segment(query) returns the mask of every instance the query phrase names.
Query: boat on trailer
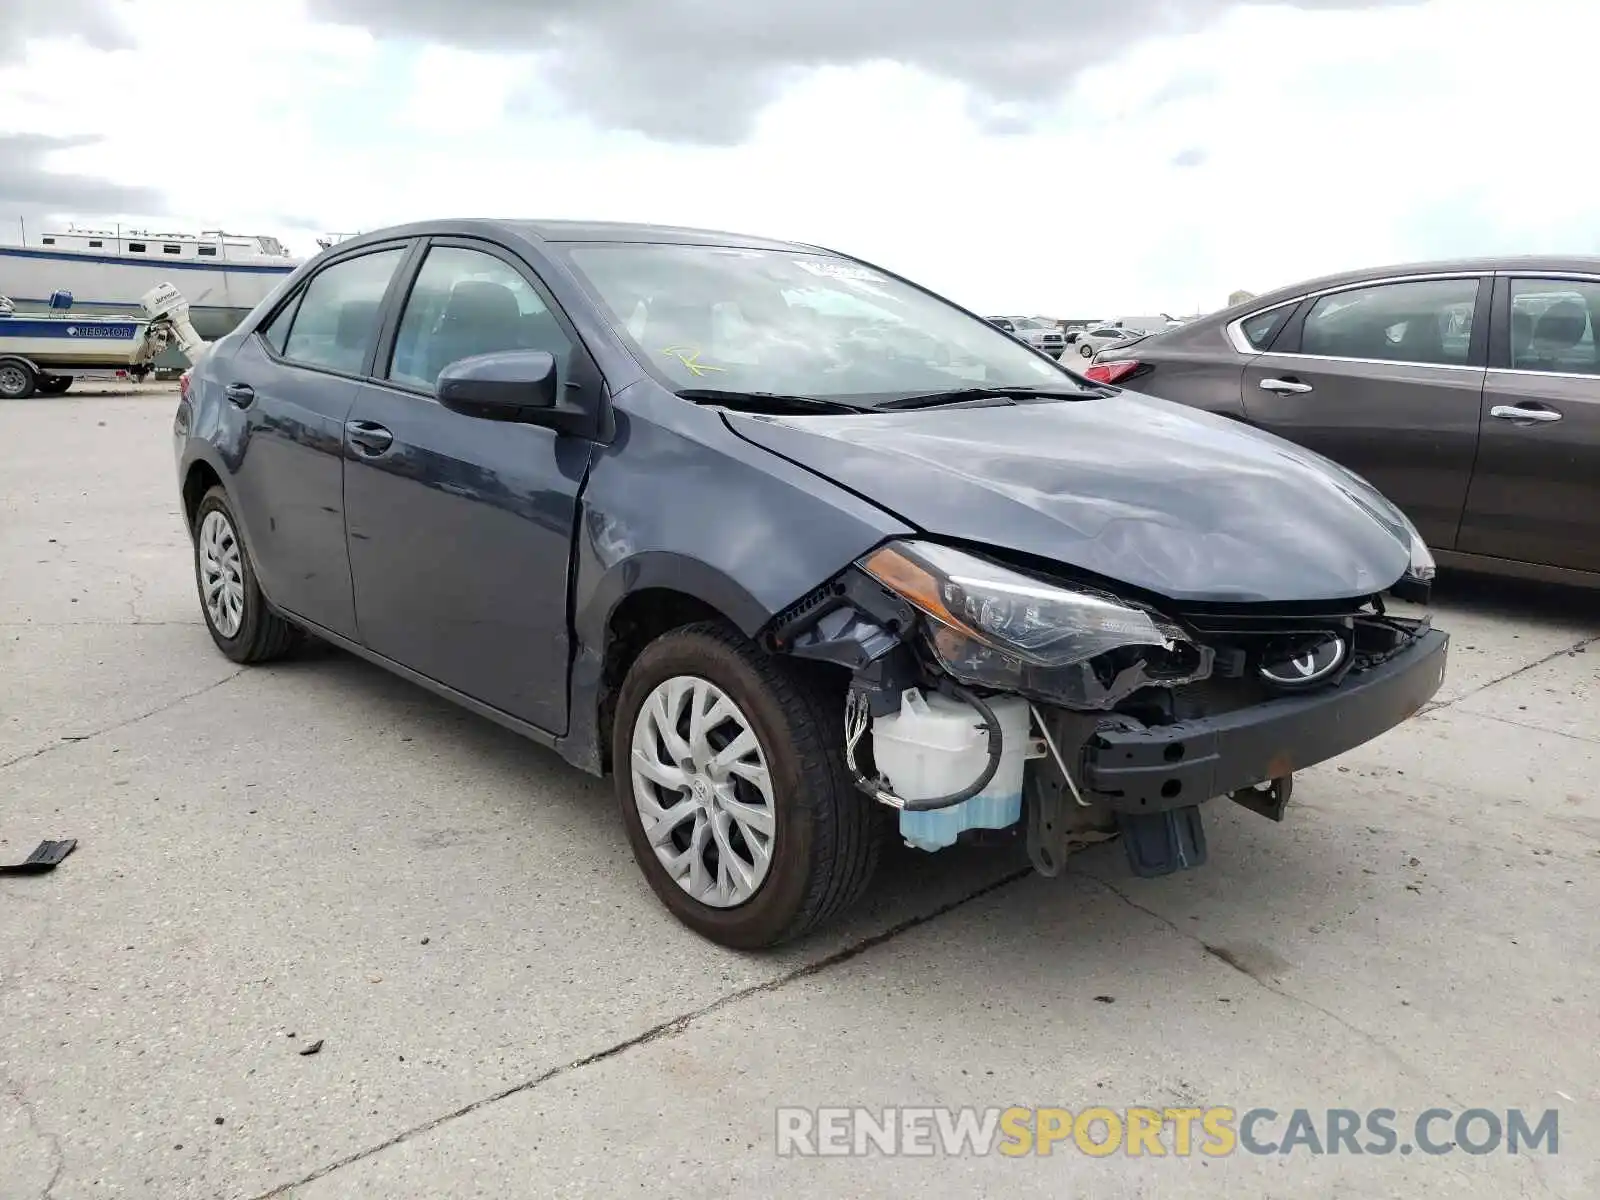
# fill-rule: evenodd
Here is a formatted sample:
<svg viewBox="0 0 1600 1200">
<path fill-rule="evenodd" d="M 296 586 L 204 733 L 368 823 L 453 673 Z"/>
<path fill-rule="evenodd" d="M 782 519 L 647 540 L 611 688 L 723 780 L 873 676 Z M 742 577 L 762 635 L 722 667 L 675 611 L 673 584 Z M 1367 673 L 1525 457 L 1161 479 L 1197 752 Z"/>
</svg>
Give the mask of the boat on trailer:
<svg viewBox="0 0 1600 1200">
<path fill-rule="evenodd" d="M 34 394 L 57 395 L 66 392 L 76 377 L 141 381 L 154 372 L 157 358 L 171 346 L 192 363 L 208 344 L 196 333 L 190 321 L 187 300 L 169 283 L 151 289 L 140 299 L 141 315 L 86 315 L 70 313 L 74 298 L 63 290 L 51 294 L 48 313 L 39 314 L 18 313 L 12 301 L 0 295 L 0 399 L 24 399 Z"/>
</svg>

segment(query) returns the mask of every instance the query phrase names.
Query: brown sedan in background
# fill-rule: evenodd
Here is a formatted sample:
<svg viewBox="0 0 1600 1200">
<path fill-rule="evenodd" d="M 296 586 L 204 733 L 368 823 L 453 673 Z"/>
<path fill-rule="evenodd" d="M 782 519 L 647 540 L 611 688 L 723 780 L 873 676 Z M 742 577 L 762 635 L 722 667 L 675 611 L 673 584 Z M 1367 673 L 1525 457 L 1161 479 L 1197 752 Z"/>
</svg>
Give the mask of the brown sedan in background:
<svg viewBox="0 0 1600 1200">
<path fill-rule="evenodd" d="M 1363 476 L 1405 510 L 1443 565 L 1600 586 L 1600 258 L 1541 257 L 1418 264 L 1346 273 L 1287 287 L 1130 345 L 1107 349 L 1087 371 L 1091 378 L 1240 419 L 1315 450 Z"/>
</svg>

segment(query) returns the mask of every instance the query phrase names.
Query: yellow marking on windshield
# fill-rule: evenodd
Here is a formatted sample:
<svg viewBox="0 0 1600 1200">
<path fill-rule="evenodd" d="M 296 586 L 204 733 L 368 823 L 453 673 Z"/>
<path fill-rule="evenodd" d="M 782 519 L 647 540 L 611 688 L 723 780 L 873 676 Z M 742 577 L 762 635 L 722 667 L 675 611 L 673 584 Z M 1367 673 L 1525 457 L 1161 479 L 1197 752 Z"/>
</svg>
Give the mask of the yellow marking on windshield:
<svg viewBox="0 0 1600 1200">
<path fill-rule="evenodd" d="M 698 377 L 713 372 L 724 372 L 726 368 L 700 362 L 700 350 L 694 347 L 682 346 L 671 346 L 662 349 L 662 353 L 675 357 L 690 371 Z"/>
</svg>

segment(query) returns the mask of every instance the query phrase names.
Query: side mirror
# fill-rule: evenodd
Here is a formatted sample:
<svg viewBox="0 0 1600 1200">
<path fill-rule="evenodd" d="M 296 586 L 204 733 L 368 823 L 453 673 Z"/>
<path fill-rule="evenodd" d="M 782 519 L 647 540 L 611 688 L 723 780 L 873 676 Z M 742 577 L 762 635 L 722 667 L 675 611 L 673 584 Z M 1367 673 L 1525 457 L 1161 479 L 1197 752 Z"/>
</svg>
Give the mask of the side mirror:
<svg viewBox="0 0 1600 1200">
<path fill-rule="evenodd" d="M 465 358 L 448 364 L 437 379 L 437 397 L 444 407 L 465 415 L 509 421 L 521 421 L 526 410 L 548 410 L 556 406 L 558 389 L 556 365 L 552 355 L 543 351 L 504 351 Z"/>
<path fill-rule="evenodd" d="M 446 366 L 437 380 L 436 391 L 440 405 L 454 412 L 481 419 L 538 425 L 563 433 L 594 437 L 597 429 L 596 416 L 580 403 L 566 402 L 554 357 L 547 351 L 517 350 L 496 352 L 461 359 Z"/>
</svg>

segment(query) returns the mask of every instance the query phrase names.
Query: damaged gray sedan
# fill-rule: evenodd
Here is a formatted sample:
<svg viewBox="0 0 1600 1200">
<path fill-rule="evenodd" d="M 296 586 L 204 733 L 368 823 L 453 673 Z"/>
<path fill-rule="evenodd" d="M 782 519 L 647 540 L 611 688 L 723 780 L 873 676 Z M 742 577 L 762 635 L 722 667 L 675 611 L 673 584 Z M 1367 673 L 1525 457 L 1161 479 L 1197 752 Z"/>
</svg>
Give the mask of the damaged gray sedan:
<svg viewBox="0 0 1600 1200">
<path fill-rule="evenodd" d="M 635 857 L 658 898 L 689 927 L 730 947 L 766 947 L 813 929 L 862 894 L 886 836 L 936 854 L 961 840 L 1022 840 L 1040 872 L 1059 873 L 1072 845 L 1121 835 L 1132 871 L 1149 876 L 1204 863 L 1203 805 L 1221 796 L 1281 821 L 1295 772 L 1377 737 L 1424 706 L 1445 676 L 1447 635 L 1386 608 L 1386 596 L 1426 601 L 1434 560 L 1405 516 L 1361 479 L 1315 454 L 1235 422 L 1083 379 L 979 318 L 887 271 L 818 247 L 684 229 L 554 222 L 444 221 L 397 227 L 345 241 L 303 266 L 184 377 L 173 440 L 201 611 L 218 649 L 239 663 L 281 658 L 308 634 L 341 646 L 613 778 Z"/>
</svg>

